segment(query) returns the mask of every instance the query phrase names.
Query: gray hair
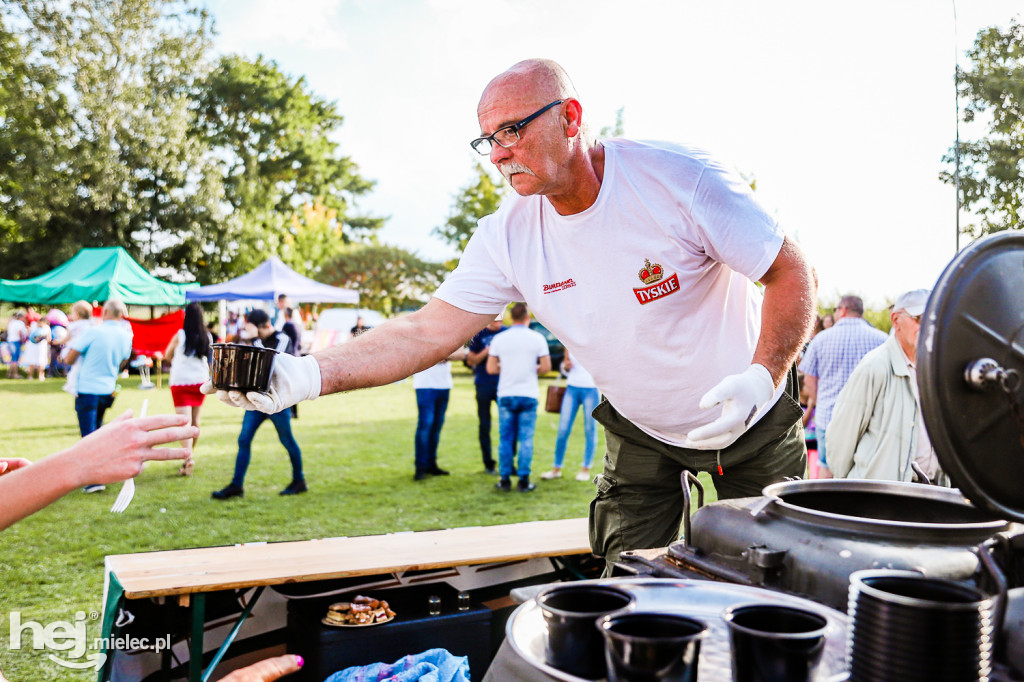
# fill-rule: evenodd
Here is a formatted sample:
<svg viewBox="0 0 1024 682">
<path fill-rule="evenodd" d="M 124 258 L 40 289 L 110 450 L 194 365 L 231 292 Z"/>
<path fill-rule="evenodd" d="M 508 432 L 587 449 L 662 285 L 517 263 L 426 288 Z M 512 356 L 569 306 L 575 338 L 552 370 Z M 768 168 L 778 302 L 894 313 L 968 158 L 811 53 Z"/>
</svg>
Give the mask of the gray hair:
<svg viewBox="0 0 1024 682">
<path fill-rule="evenodd" d="M 857 316 L 863 316 L 864 310 L 863 300 L 859 296 L 851 295 L 846 295 L 841 298 L 837 307 L 843 307 L 850 313 Z"/>
<path fill-rule="evenodd" d="M 125 303 L 118 299 L 108 299 L 104 304 L 103 308 L 104 316 L 113 319 L 120 319 L 126 317 L 128 312 Z"/>
</svg>

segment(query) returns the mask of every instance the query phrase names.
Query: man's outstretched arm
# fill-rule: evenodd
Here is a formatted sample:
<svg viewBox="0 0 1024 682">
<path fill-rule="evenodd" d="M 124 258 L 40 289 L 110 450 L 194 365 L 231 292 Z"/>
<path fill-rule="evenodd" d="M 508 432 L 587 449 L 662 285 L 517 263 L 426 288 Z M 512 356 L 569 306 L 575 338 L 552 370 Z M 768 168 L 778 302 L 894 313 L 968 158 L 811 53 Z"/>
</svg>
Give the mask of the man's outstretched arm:
<svg viewBox="0 0 1024 682">
<path fill-rule="evenodd" d="M 494 314 L 476 314 L 467 312 L 435 298 L 421 309 L 409 315 L 387 321 L 347 343 L 333 346 L 314 355 L 319 366 L 321 375 L 321 395 L 392 383 L 434 365 L 448 357 L 494 319 Z"/>
<path fill-rule="evenodd" d="M 200 388 L 205 393 L 216 392 L 222 401 L 246 409 L 273 414 L 305 400 L 313 400 L 322 395 L 392 383 L 444 360 L 493 319 L 493 314 L 469 313 L 435 298 L 420 310 L 407 316 L 390 320 L 344 344 L 333 346 L 316 354 L 299 358 L 283 354 L 276 356 L 268 390 L 264 392 L 217 391 L 209 381 Z"/>
</svg>

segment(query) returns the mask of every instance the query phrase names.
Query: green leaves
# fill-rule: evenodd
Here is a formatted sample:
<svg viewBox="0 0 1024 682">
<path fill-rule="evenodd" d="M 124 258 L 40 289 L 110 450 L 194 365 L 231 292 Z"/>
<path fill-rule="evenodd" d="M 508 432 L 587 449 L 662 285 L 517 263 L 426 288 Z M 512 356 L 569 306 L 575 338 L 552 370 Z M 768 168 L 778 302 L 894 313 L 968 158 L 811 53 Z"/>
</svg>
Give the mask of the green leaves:
<svg viewBox="0 0 1024 682">
<path fill-rule="evenodd" d="M 55 267 L 82 247 L 120 245 L 151 270 L 208 283 L 239 275 L 274 253 L 310 276 L 349 241 L 366 238 L 382 225 L 383 219 L 357 214 L 352 207 L 374 187 L 330 138 L 344 121 L 334 105 L 311 93 L 303 79 L 284 75 L 273 62 L 230 56 L 210 64 L 212 23 L 196 0 L 67 0 L 58 6 L 45 0 L 13 0 L 0 8 L 0 230 L 5 248 L 0 251 L 0 273 L 9 278 L 30 277 Z M 304 206 L 318 204 L 331 212 L 330 231 L 296 227 Z"/>
<path fill-rule="evenodd" d="M 310 276 L 354 238 L 362 238 L 382 226 L 383 219 L 348 214 L 351 206 L 374 185 L 358 175 L 355 163 L 339 153 L 338 145 L 329 137 L 344 121 L 333 105 L 308 92 L 303 78 L 291 79 L 280 71 L 275 63 L 259 58 L 253 63 L 234 55 L 222 58 L 203 82 L 197 102 L 197 128 L 222 164 L 226 199 L 240 222 L 232 244 L 225 245 L 235 256 L 230 260 L 245 271 L 253 249 L 259 263 L 268 253 L 279 254 L 285 262 Z"/>
<path fill-rule="evenodd" d="M 506 187 L 492 177 L 481 162 L 476 161 L 475 166 L 476 177 L 460 190 L 456 196 L 449 216 L 444 225 L 434 228 L 431 233 L 437 235 L 462 252 L 476 228 L 479 219 L 496 212 L 506 192 Z"/>
<path fill-rule="evenodd" d="M 961 228 L 965 234 L 975 237 L 1008 229 L 1020 229 L 1024 223 L 1024 100 L 1024 26 L 1013 20 L 1005 31 L 995 27 L 980 31 L 968 56 L 972 63 L 969 69 L 958 72 L 959 96 L 968 103 L 961 114 L 966 123 L 983 122 L 988 126 L 988 135 L 978 140 L 962 142 L 959 146 L 959 184 L 961 205 L 973 213 L 978 221 Z M 957 182 L 956 173 L 944 170 L 940 175 L 941 181 L 952 184 Z M 949 166 L 955 164 L 957 148 L 953 148 L 942 159 Z"/>
<path fill-rule="evenodd" d="M 346 248 L 325 265 L 320 278 L 331 285 L 357 290 L 360 294 L 360 306 L 391 315 L 400 311 L 417 309 L 425 303 L 449 271 L 445 264 L 427 262 L 415 254 L 394 246 L 371 244 L 357 244 Z"/>
</svg>

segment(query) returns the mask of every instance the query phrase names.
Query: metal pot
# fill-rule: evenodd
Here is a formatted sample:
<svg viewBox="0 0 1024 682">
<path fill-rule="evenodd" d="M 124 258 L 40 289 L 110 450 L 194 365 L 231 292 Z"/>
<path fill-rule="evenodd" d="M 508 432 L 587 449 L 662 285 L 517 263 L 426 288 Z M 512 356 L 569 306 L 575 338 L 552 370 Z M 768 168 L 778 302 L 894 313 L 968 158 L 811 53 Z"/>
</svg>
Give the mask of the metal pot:
<svg viewBox="0 0 1024 682">
<path fill-rule="evenodd" d="M 668 549 L 668 556 L 683 567 L 724 580 L 775 589 L 809 598 L 842 611 L 846 609 L 850 573 L 871 567 L 919 571 L 933 577 L 969 581 L 980 571 L 976 548 L 998 534 L 1020 534 L 1024 529 L 971 506 L 956 490 L 910 483 L 860 480 L 788 481 L 766 487 L 763 497 L 720 501 L 702 508 L 694 514 L 686 537 Z"/>
</svg>

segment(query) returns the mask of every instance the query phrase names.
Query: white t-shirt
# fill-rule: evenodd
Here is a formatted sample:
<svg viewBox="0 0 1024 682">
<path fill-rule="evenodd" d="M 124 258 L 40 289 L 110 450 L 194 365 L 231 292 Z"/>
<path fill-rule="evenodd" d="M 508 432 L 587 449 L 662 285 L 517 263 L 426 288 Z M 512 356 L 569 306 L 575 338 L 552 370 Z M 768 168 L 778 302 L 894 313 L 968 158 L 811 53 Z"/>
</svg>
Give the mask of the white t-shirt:
<svg viewBox="0 0 1024 682">
<path fill-rule="evenodd" d="M 453 380 L 449 361 L 445 360 L 417 373 L 413 374 L 413 389 L 449 389 L 453 388 Z"/>
<path fill-rule="evenodd" d="M 23 321 L 19 319 L 13 318 L 8 322 L 7 329 L 7 340 L 13 343 L 20 343 L 26 340 L 22 337 L 27 337 L 28 329 Z"/>
<path fill-rule="evenodd" d="M 699 398 L 726 376 L 748 369 L 760 332 L 762 296 L 754 283 L 766 273 L 780 251 L 785 236 L 772 216 L 757 202 L 746 181 L 698 149 L 678 145 L 606 139 L 603 184 L 594 204 L 581 213 L 561 217 L 543 196 L 510 196 L 495 214 L 481 220 L 455 271 L 442 283 L 435 296 L 473 314 L 496 314 L 510 301 L 526 301 L 537 318 L 573 351 L 617 410 L 645 432 L 667 443 L 691 447 L 684 434 L 719 417 L 721 408 L 699 410 Z M 771 405 L 785 389 L 779 386 Z"/>
<path fill-rule="evenodd" d="M 205 383 L 209 378 L 209 364 L 206 357 L 197 357 L 193 355 L 185 355 L 185 332 L 182 328 L 177 333 L 177 342 L 171 362 L 169 384 L 173 386 L 188 386 Z"/>
<path fill-rule="evenodd" d="M 572 365 L 567 375 L 567 385 L 582 388 L 596 388 L 596 384 L 591 374 L 589 373 L 572 353 L 568 353 L 568 357 L 570 358 Z"/>
<path fill-rule="evenodd" d="M 500 363 L 500 368 L 497 397 L 523 397 L 537 399 L 539 394 L 539 384 L 537 374 L 538 359 L 549 355 L 549 348 L 544 336 L 522 324 L 515 324 L 492 338 L 489 348 L 489 355 L 498 359 Z"/>
</svg>

